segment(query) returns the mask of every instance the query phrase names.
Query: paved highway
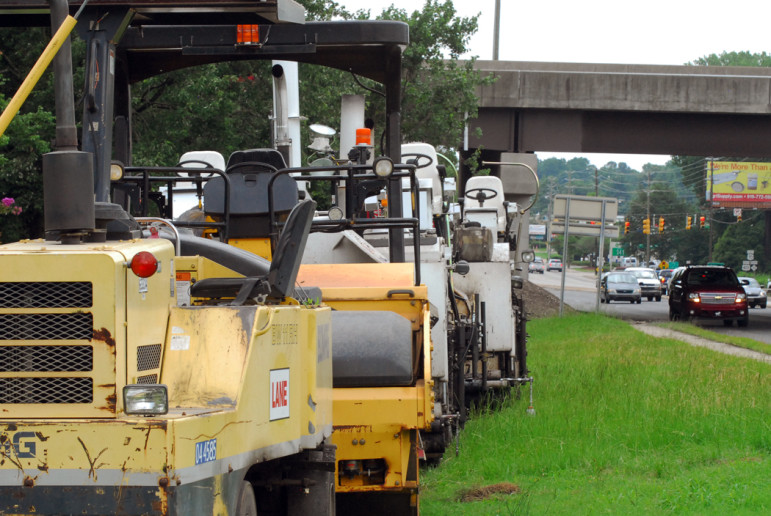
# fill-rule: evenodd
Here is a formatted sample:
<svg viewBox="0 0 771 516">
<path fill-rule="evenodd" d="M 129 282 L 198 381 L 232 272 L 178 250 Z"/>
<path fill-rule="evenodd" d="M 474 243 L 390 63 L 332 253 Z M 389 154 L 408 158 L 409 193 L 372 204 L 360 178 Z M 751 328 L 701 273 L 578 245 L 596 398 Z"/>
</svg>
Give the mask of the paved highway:
<svg viewBox="0 0 771 516">
<path fill-rule="evenodd" d="M 561 289 L 562 281 L 562 273 L 555 271 L 547 272 L 543 274 L 529 274 L 529 280 L 559 298 L 563 295 L 564 304 L 580 311 L 595 311 L 597 304 L 597 278 L 593 273 L 580 269 L 568 268 L 565 273 L 564 294 Z M 649 301 L 645 297 L 640 305 L 622 302 L 613 302 L 608 305 L 601 303 L 599 307 L 600 312 L 631 321 L 659 322 L 668 320 L 668 298 L 663 296 L 661 302 Z M 771 344 L 771 308 L 766 309 L 754 308 L 750 310 L 750 322 L 748 328 L 724 327 L 722 321 L 700 321 L 695 323 L 709 330 L 728 335 L 747 337 Z"/>
</svg>

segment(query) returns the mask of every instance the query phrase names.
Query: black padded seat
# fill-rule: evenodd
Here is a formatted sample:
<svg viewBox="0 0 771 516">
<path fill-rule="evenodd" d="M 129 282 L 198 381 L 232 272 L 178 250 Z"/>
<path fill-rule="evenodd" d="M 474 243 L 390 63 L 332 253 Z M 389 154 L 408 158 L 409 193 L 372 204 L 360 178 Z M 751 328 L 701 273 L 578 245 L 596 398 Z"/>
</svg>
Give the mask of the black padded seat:
<svg viewBox="0 0 771 516">
<path fill-rule="evenodd" d="M 275 171 L 286 168 L 283 156 L 275 149 L 254 149 L 243 151 L 237 151 L 230 155 L 226 172 L 231 182 L 230 221 L 228 232 L 228 238 L 268 238 L 271 232 L 268 201 L 268 184 Z M 281 175 L 273 182 L 273 208 L 278 220 L 284 218 L 299 201 L 299 193 L 296 182 L 287 175 Z M 220 220 L 225 214 L 225 186 L 223 177 L 217 177 L 208 181 L 204 188 L 204 209 L 206 214 Z"/>
<path fill-rule="evenodd" d="M 235 165 L 248 162 L 253 163 L 264 163 L 277 170 L 288 168 L 283 156 L 278 150 L 270 148 L 256 148 L 258 149 L 241 150 L 235 151 L 229 156 L 227 164 L 226 170 Z"/>
</svg>

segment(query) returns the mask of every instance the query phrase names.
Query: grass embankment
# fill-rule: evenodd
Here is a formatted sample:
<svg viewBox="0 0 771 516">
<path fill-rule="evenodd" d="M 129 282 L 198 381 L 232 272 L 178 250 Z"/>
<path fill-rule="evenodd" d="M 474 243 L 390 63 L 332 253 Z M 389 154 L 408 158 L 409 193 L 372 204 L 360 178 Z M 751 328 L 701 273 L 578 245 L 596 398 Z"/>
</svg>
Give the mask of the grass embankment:
<svg viewBox="0 0 771 516">
<path fill-rule="evenodd" d="M 474 417 L 462 432 L 460 457 L 450 451 L 441 467 L 422 472 L 421 515 L 566 514 L 771 514 L 771 368 L 766 364 L 725 355 L 672 340 L 649 337 L 621 321 L 595 314 L 581 314 L 569 317 L 534 320 L 529 325 L 529 365 L 535 377 L 535 416 L 527 416 L 528 396 L 525 388 L 521 399 L 508 401 L 501 411 Z M 513 494 L 492 494 L 479 501 L 459 501 L 469 489 L 488 487 Z"/>
</svg>

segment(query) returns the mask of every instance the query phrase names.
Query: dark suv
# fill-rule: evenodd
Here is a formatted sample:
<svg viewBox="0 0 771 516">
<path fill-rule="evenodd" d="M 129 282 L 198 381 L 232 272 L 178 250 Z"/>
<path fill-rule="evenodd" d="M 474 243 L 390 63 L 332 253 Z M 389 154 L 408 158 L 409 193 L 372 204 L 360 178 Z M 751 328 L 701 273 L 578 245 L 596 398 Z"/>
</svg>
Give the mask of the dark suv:
<svg viewBox="0 0 771 516">
<path fill-rule="evenodd" d="M 688 320 L 698 318 L 722 320 L 726 326 L 730 326 L 735 319 L 739 327 L 747 327 L 749 320 L 749 313 L 746 294 L 735 273 L 730 267 L 720 266 L 698 266 L 691 265 L 676 269 L 670 282 L 669 303 L 669 320 Z"/>
</svg>

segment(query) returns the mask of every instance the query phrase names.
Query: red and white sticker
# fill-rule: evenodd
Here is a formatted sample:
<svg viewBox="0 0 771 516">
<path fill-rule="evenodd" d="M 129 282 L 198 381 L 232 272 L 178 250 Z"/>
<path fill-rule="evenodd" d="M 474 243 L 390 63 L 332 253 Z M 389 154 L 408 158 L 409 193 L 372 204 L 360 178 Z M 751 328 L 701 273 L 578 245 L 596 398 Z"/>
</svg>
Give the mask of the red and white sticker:
<svg viewBox="0 0 771 516">
<path fill-rule="evenodd" d="M 270 421 L 289 418 L 290 414 L 289 397 L 289 390 L 290 370 L 288 368 L 284 369 L 270 370 Z"/>
</svg>

